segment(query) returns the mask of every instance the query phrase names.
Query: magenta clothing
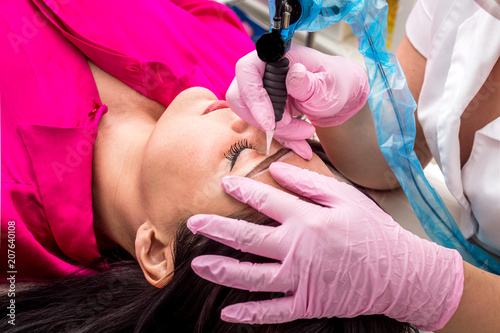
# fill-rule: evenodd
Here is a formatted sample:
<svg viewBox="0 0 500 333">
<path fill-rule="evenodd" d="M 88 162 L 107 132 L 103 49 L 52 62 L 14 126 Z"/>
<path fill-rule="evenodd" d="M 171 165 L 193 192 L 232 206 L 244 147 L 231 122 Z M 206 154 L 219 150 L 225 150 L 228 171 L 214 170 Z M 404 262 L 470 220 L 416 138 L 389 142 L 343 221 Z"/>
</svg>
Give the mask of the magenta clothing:
<svg viewBox="0 0 500 333">
<path fill-rule="evenodd" d="M 108 108 L 99 101 L 98 92 L 86 58 L 147 97 L 167 106 L 178 93 L 190 87 L 199 86 L 208 88 L 222 99 L 233 78 L 235 61 L 255 48 L 235 15 L 222 4 L 205 0 L 70 1 L 12 0 L 0 2 L 0 51 L 1 163 L 1 234 L 0 279 L 5 282 L 11 271 L 15 271 L 16 280 L 42 280 L 75 273 L 89 273 L 80 268 L 101 258 L 93 229 L 91 185 L 92 177 L 92 151 L 99 121 Z M 8 254 L 15 254 L 15 261 L 8 262 Z"/>
</svg>

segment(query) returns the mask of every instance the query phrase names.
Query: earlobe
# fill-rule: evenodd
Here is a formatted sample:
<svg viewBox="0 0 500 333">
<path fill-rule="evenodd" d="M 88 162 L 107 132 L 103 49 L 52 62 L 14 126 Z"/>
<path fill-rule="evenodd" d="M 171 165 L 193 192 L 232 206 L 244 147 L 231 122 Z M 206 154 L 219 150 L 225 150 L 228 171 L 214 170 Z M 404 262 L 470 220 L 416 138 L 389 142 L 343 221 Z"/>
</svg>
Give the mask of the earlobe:
<svg viewBox="0 0 500 333">
<path fill-rule="evenodd" d="M 135 250 L 136 258 L 148 282 L 157 287 L 161 288 L 167 284 L 172 278 L 174 269 L 172 248 L 171 243 L 163 240 L 160 234 L 153 224 L 149 222 L 145 222 L 137 230 L 135 242 Z"/>
</svg>

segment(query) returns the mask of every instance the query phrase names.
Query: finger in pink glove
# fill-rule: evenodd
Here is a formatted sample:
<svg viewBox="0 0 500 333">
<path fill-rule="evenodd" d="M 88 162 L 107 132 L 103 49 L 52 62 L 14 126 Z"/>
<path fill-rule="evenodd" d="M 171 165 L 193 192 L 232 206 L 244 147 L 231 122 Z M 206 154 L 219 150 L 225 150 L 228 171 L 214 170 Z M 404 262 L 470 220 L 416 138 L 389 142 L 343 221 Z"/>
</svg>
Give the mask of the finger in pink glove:
<svg viewBox="0 0 500 333">
<path fill-rule="evenodd" d="M 199 215 L 188 219 L 188 227 L 195 233 L 199 233 L 236 249 L 275 259 L 281 263 L 250 264 L 219 256 L 201 256 L 192 261 L 193 270 L 202 277 L 227 286 L 255 291 L 271 291 L 288 292 L 289 296 L 265 301 L 236 304 L 224 308 L 221 316 L 225 321 L 251 323 L 278 323 L 303 318 L 352 317 L 364 314 L 384 314 L 397 320 L 412 323 L 420 329 L 433 330 L 441 328 L 455 312 L 463 292 L 463 264 L 458 252 L 421 239 L 402 228 L 368 198 L 353 187 L 328 177 L 282 163 L 273 163 L 270 168 L 271 174 L 281 186 L 316 202 L 310 203 L 265 184 L 243 177 L 224 177 L 223 186 L 227 193 L 281 223 L 278 227 L 262 226 L 212 215 Z"/>
</svg>

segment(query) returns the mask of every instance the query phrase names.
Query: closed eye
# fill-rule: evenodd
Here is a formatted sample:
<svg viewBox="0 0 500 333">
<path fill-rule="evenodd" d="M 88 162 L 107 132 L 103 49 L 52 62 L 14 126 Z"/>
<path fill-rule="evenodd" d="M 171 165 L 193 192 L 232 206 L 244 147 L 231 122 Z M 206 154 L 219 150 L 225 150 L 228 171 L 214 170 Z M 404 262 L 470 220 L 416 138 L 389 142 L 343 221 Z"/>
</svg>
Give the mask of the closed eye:
<svg viewBox="0 0 500 333">
<path fill-rule="evenodd" d="M 231 165 L 230 170 L 232 170 L 235 164 L 238 157 L 243 150 L 248 149 L 255 149 L 255 146 L 250 142 L 246 139 L 242 139 L 232 145 L 231 146 L 229 150 L 224 153 L 224 157 L 230 161 L 231 161 Z"/>
</svg>

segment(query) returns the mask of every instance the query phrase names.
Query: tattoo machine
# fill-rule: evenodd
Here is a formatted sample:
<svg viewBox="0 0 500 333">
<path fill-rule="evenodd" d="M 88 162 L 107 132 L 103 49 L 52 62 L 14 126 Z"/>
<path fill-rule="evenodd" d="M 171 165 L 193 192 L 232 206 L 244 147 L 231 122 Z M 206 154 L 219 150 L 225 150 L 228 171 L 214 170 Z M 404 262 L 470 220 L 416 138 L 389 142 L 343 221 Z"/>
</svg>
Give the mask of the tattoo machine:
<svg viewBox="0 0 500 333">
<path fill-rule="evenodd" d="M 263 80 L 263 85 L 269 96 L 273 106 L 275 118 L 275 123 L 279 122 L 282 118 L 286 104 L 287 96 L 286 84 L 285 83 L 289 67 L 289 60 L 285 57 L 285 53 L 289 50 L 294 31 L 302 12 L 300 8 L 300 2 L 295 0 L 275 0 L 276 8 L 270 31 L 262 35 L 256 43 L 257 54 L 261 60 L 267 63 Z M 267 146 L 267 155 L 269 155 L 270 147 L 274 133 L 274 130 L 266 132 Z"/>
</svg>

